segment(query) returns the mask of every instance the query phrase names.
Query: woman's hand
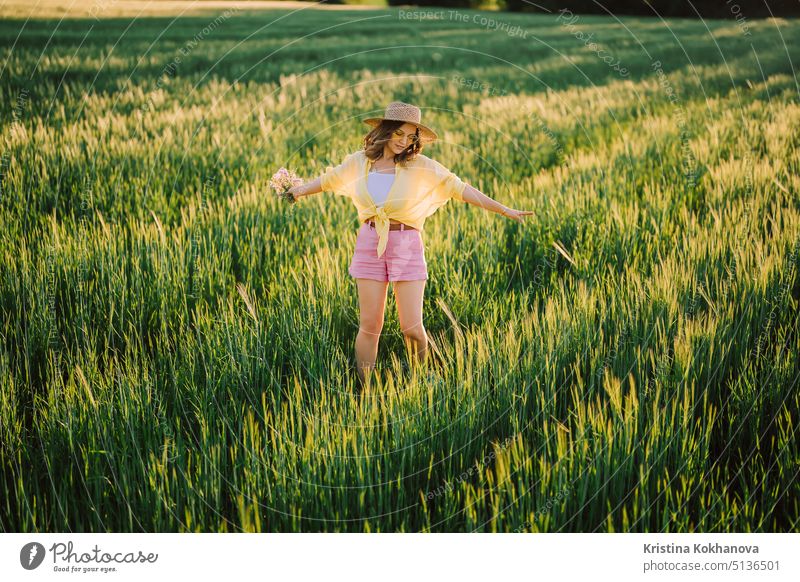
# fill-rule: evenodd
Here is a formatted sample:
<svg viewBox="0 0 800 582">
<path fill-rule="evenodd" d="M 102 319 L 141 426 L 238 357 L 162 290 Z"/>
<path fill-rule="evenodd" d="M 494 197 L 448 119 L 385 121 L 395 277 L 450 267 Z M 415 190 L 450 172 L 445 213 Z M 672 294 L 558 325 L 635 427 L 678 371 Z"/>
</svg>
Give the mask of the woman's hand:
<svg viewBox="0 0 800 582">
<path fill-rule="evenodd" d="M 305 195 L 304 190 L 304 184 L 301 184 L 294 186 L 287 191 L 292 195 L 292 203 L 296 202 L 300 198 Z"/>
<path fill-rule="evenodd" d="M 518 210 L 506 207 L 505 207 L 501 213 L 504 216 L 518 222 L 523 222 L 523 218 L 529 215 L 534 214 L 534 211 L 528 211 Z"/>
</svg>

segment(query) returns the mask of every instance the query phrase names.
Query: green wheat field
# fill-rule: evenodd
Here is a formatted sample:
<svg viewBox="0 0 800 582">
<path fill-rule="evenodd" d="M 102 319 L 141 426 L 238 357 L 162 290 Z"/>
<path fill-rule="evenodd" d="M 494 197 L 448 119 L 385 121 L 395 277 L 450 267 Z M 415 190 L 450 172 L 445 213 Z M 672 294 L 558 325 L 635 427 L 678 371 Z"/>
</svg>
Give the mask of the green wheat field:
<svg viewBox="0 0 800 582">
<path fill-rule="evenodd" d="M 241 3 L 87 3 L 81 10 L 52 0 L 41 5 L 13 1 L 0 8 L 2 190 L 0 194 L 0 531 L 594 532 L 797 531 L 800 521 L 798 425 L 800 362 L 800 89 L 794 68 L 800 51 L 798 20 L 699 20 L 518 14 L 441 9 L 442 18 L 408 18 L 409 8 L 278 9 Z M 347 273 L 359 223 L 351 201 L 326 192 L 287 206 L 274 198 L 266 181 L 282 165 L 311 180 L 358 148 L 367 129 L 360 118 L 379 113 L 391 99 L 417 103 L 442 140 L 424 152 L 508 207 L 537 211 L 523 224 L 454 200 L 427 221 L 423 235 L 430 278 L 425 289 L 425 325 L 432 342 L 429 370 L 410 368 L 390 287 L 375 379 L 367 391 L 358 386 L 353 351 L 359 316 L 356 283 Z M 480 13 L 521 29 L 517 34 L 472 20 Z"/>
</svg>

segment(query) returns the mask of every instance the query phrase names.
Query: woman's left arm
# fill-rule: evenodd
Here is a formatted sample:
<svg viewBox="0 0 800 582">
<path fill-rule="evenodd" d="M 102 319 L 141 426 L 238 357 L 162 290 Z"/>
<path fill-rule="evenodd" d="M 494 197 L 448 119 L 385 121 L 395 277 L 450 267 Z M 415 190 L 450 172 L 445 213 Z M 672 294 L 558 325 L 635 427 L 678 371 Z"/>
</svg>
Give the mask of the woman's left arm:
<svg viewBox="0 0 800 582">
<path fill-rule="evenodd" d="M 534 211 L 528 211 L 512 209 L 498 202 L 487 196 L 472 186 L 467 184 L 463 192 L 463 201 L 505 216 L 518 222 L 522 222 L 522 217 L 534 214 Z"/>
</svg>

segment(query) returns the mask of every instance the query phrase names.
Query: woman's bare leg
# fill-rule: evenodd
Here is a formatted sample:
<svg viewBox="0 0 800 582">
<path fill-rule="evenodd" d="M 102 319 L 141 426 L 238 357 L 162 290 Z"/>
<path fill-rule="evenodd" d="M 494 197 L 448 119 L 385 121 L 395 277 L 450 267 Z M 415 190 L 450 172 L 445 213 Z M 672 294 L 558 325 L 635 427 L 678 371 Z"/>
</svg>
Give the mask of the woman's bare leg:
<svg viewBox="0 0 800 582">
<path fill-rule="evenodd" d="M 375 367 L 378 349 L 379 340 L 383 326 L 388 282 L 360 278 L 356 279 L 358 287 L 360 316 L 360 327 L 355 342 L 356 364 L 360 380 L 365 383 L 369 372 Z"/>
<path fill-rule="evenodd" d="M 408 353 L 413 353 L 412 362 L 416 364 L 426 362 L 428 347 L 428 341 L 426 331 L 423 325 L 423 299 L 426 280 L 418 280 L 416 281 L 395 281 L 393 286 L 398 312 L 398 317 L 401 330 L 404 336 L 404 342 Z"/>
</svg>

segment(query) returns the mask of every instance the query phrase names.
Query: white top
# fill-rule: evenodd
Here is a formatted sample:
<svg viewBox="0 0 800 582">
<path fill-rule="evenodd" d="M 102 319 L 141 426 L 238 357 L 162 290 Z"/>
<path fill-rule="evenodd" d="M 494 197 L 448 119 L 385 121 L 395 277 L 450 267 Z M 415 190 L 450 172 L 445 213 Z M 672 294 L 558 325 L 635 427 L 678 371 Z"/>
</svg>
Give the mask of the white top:
<svg viewBox="0 0 800 582">
<path fill-rule="evenodd" d="M 386 201 L 391 187 L 394 181 L 395 173 L 390 174 L 377 172 L 368 172 L 367 189 L 376 206 L 382 206 Z"/>
</svg>

